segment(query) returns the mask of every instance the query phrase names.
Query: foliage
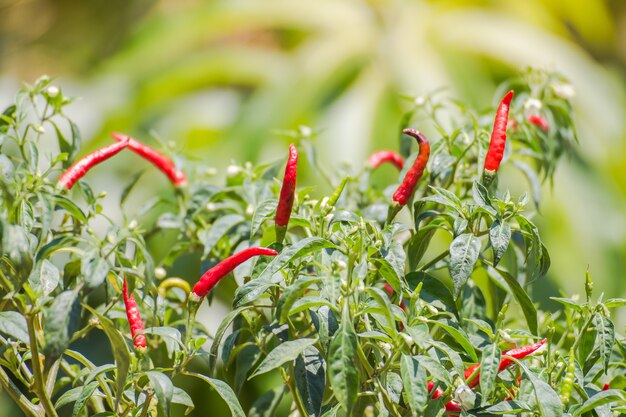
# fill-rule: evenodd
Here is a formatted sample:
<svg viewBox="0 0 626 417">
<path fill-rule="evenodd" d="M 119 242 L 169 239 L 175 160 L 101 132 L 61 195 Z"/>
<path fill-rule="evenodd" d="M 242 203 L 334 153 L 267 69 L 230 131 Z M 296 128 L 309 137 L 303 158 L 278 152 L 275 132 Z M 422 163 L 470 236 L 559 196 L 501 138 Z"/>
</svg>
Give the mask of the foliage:
<svg viewBox="0 0 626 417">
<path fill-rule="evenodd" d="M 591 278 L 587 276 L 585 304 L 569 298 L 555 299 L 564 307 L 554 315 L 537 310 L 529 293 L 531 283 L 543 277 L 550 266 L 549 254 L 526 206 L 539 207 L 541 182 L 552 177 L 558 158 L 577 141 L 569 104 L 556 87 L 566 82 L 557 75 L 530 70 L 504 87 L 516 89 L 504 165 L 520 170 L 528 179 L 532 197 L 517 197 L 479 180 L 493 118 L 493 110 L 478 114 L 437 94 L 420 100 L 412 98 L 402 128 L 426 117 L 438 129 L 427 168 L 413 199 L 396 223 L 385 222 L 393 185 L 383 190 L 370 186 L 371 170 L 351 174 L 322 172 L 314 151 L 314 134 L 306 127 L 290 134 L 310 165 L 336 188 L 331 195 L 313 199 L 311 187 L 298 190 L 285 243 L 277 243 L 272 220 L 281 184 L 277 180 L 284 160 L 258 166 L 230 166 L 225 185 L 217 186 L 199 172 L 189 173 L 189 186 L 150 200 L 123 224 L 115 224 L 103 209 L 104 194 L 96 195 L 84 179 L 71 194 L 54 185 L 54 180 L 77 156 L 81 142 L 77 127 L 63 115 L 63 107 L 72 102 L 46 77 L 23 89 L 0 118 L 1 206 L 2 257 L 1 262 L 0 383 L 27 416 L 54 416 L 71 409 L 71 415 L 168 416 L 177 404 L 193 410 L 192 398 L 174 382 L 196 379 L 219 393 L 233 416 L 307 415 L 316 416 L 435 416 L 445 414 L 444 405 L 452 400 L 468 415 L 604 416 L 626 411 L 623 337 L 615 332 L 609 309 L 626 305 L 626 299 L 593 299 Z M 236 269 L 232 310 L 212 336 L 193 317 L 188 306 L 189 283 L 166 272 L 178 259 L 200 259 L 203 273 L 220 260 L 250 246 L 268 246 L 280 252 L 275 258 L 258 258 Z M 147 352 L 133 350 L 121 295 L 122 279 L 127 278 L 146 322 Z M 548 337 L 546 349 L 497 373 L 502 351 Z M 111 361 L 98 366 L 78 344 L 95 333 L 103 333 L 111 347 Z M 251 380 L 269 375 L 275 383 L 261 397 L 243 400 L 242 389 Z M 526 121 L 538 98 L 544 105 L 540 110 L 551 126 L 547 133 Z M 41 156 L 43 131 L 53 128 L 60 152 Z M 164 231 L 176 235 L 176 242 L 158 262 L 154 253 Z M 465 367 L 480 363 L 480 386 L 469 389 Z M 411 142 L 400 136 L 399 147 L 410 166 L 415 156 Z M 121 197 L 120 207 L 138 182 L 132 178 Z M 435 400 L 427 380 L 442 391 Z M 602 390 L 603 382 L 610 382 L 612 389 Z"/>
</svg>

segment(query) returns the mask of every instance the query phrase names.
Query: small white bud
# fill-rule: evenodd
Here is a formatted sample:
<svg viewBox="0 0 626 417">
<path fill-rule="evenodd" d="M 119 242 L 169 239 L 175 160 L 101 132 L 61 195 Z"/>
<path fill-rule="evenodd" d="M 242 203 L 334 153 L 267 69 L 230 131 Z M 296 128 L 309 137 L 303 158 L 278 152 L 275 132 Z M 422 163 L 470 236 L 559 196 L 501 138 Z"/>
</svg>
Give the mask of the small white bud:
<svg viewBox="0 0 626 417">
<path fill-rule="evenodd" d="M 241 172 L 242 168 L 236 165 L 230 165 L 227 167 L 226 174 L 229 177 L 233 177 L 237 175 Z"/>
<path fill-rule="evenodd" d="M 48 96 L 51 98 L 53 98 L 57 97 L 60 91 L 58 87 L 54 86 L 49 86 L 46 91 Z"/>
<path fill-rule="evenodd" d="M 167 271 L 162 267 L 157 267 L 154 272 L 157 279 L 162 279 L 166 277 L 167 275 Z"/>
<path fill-rule="evenodd" d="M 312 129 L 311 128 L 307 126 L 301 125 L 298 129 L 300 134 L 305 137 L 310 137 L 312 133 Z"/>
<path fill-rule="evenodd" d="M 417 106 L 423 106 L 425 103 L 425 98 L 423 96 L 419 96 L 414 99 L 414 104 Z"/>
<path fill-rule="evenodd" d="M 515 344 L 515 340 L 511 338 L 510 334 L 506 331 L 501 331 L 500 333 L 502 340 L 506 341 L 508 343 Z"/>
<path fill-rule="evenodd" d="M 385 342 L 380 342 L 380 344 L 379 344 L 381 348 L 388 357 L 391 353 L 391 349 L 392 347 L 389 343 Z"/>
<path fill-rule="evenodd" d="M 254 214 L 254 206 L 250 204 L 250 205 L 247 206 L 246 211 L 246 215 L 250 217 Z"/>
<path fill-rule="evenodd" d="M 552 88 L 555 94 L 559 97 L 565 99 L 570 99 L 574 97 L 575 97 L 576 93 L 574 87 L 570 84 L 553 84 Z"/>
<path fill-rule="evenodd" d="M 406 344 L 410 347 L 414 345 L 414 341 L 408 334 L 404 333 L 400 333 L 401 336 L 404 340 Z"/>
<path fill-rule="evenodd" d="M 361 292 L 365 291 L 365 284 L 362 280 L 358 282 L 357 289 L 360 293 Z"/>
<path fill-rule="evenodd" d="M 42 125 L 38 125 L 34 127 L 34 129 L 37 133 L 41 134 L 45 134 L 46 132 L 43 126 Z"/>
<path fill-rule="evenodd" d="M 211 212 L 216 210 L 217 208 L 217 204 L 213 202 L 210 202 L 206 204 L 206 209 Z"/>
<path fill-rule="evenodd" d="M 103 191 L 99 193 L 98 196 L 99 199 L 105 198 L 107 196 L 107 192 L 105 191 Z"/>
<path fill-rule="evenodd" d="M 128 227 L 130 229 L 134 229 L 138 226 L 138 222 L 134 219 L 129 222 Z"/>
<path fill-rule="evenodd" d="M 245 162 L 244 167 L 245 169 L 249 171 L 252 170 L 253 166 L 251 162 Z"/>
<path fill-rule="evenodd" d="M 111 233 L 107 234 L 107 241 L 112 244 L 116 243 L 115 242 L 115 235 Z"/>
<path fill-rule="evenodd" d="M 439 312 L 437 308 L 430 304 L 425 304 L 426 308 L 431 312 L 431 314 L 435 315 Z"/>
<path fill-rule="evenodd" d="M 337 260 L 335 263 L 335 268 L 339 270 L 344 270 L 347 266 L 346 262 L 343 260 Z"/>
<path fill-rule="evenodd" d="M 320 203 L 320 209 L 324 211 L 326 211 L 328 207 L 328 205 L 329 197 L 327 196 L 323 198 Z"/>
<path fill-rule="evenodd" d="M 542 107 L 542 102 L 534 98 L 528 98 L 524 104 L 524 108 L 526 112 L 532 113 L 536 113 L 540 111 Z"/>
</svg>

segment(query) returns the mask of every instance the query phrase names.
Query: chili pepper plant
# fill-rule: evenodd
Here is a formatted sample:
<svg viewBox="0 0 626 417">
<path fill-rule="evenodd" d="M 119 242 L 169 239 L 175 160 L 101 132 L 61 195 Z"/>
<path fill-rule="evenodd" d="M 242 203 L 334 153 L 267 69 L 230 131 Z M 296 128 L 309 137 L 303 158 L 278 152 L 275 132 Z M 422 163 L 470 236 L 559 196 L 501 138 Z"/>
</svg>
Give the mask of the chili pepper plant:
<svg viewBox="0 0 626 417">
<path fill-rule="evenodd" d="M 316 157 L 314 131 L 304 127 L 289 133 L 283 151 L 268 163 L 229 166 L 224 182 L 205 174 L 210 160 L 192 163 L 137 132 L 115 133 L 98 151 L 82 151 L 79 128 L 63 111 L 72 101 L 46 76 L 24 87 L 0 117 L 0 386 L 24 416 L 168 416 L 172 415 L 293 416 L 611 416 L 626 412 L 626 342 L 611 318 L 612 310 L 626 305 L 626 300 L 594 294 L 591 276 L 580 271 L 585 298 L 552 297 L 561 307 L 555 311 L 541 311 L 534 283 L 546 279 L 551 257 L 534 220 L 540 205 L 541 183 L 551 181 L 560 157 L 577 146 L 571 103 L 557 92 L 566 81 L 558 74 L 529 70 L 495 90 L 492 105 L 475 112 L 440 92 L 422 97 L 406 97 L 406 113 L 399 126 L 390 128 L 386 149 L 355 167 L 332 168 Z M 168 186 L 136 209 L 126 204 L 138 184 L 139 175 L 121 179 L 120 213 L 108 213 L 104 204 L 110 197 L 89 185 L 123 154 L 144 164 L 141 176 L 165 176 Z M 210 405 L 193 388 L 200 384 L 200 391 L 218 393 Z M 214 331 L 205 327 L 207 315 L 221 321 Z M 219 303 L 231 308 L 224 316 L 209 306 Z M 508 183 L 529 193 L 509 192 Z"/>
</svg>

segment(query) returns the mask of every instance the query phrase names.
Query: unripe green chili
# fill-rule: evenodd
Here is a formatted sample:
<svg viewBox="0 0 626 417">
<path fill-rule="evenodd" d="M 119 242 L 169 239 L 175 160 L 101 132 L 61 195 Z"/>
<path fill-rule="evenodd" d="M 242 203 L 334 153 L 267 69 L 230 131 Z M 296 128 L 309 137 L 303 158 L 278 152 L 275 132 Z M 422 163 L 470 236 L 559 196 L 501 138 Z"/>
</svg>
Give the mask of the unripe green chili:
<svg viewBox="0 0 626 417">
<path fill-rule="evenodd" d="M 564 376 L 562 380 L 561 391 L 560 396 L 562 404 L 566 407 L 569 402 L 575 381 L 576 362 L 575 358 L 574 349 L 572 348 L 569 353 L 569 359 L 567 368 Z"/>
<path fill-rule="evenodd" d="M 137 334 L 144 330 L 144 325 L 135 299 L 133 294 L 129 294 L 128 287 L 126 279 L 123 280 L 123 297 L 128 321 L 135 348 L 139 351 L 144 351 L 146 348 L 146 336 L 143 334 Z"/>
<path fill-rule="evenodd" d="M 277 242 L 282 242 L 285 236 L 288 224 L 293 206 L 295 194 L 297 171 L 298 152 L 295 146 L 292 143 L 289 148 L 289 156 L 286 167 L 275 218 L 275 222 L 276 238 Z"/>
<path fill-rule="evenodd" d="M 498 107 L 494 121 L 489 148 L 486 156 L 483 173 L 483 180 L 487 185 L 492 181 L 495 176 L 503 157 L 506 141 L 506 131 L 509 118 L 508 119 L 510 104 L 514 93 L 512 89 L 502 99 Z"/>
<path fill-rule="evenodd" d="M 125 140 L 106 146 L 95 151 L 82 158 L 66 170 L 61 176 L 58 181 L 58 186 L 63 186 L 69 190 L 80 179 L 94 166 L 112 157 L 128 146 L 128 137 Z"/>
<path fill-rule="evenodd" d="M 504 352 L 503 351 L 498 370 L 499 373 L 515 362 L 510 358 L 521 359 L 533 353 L 543 346 L 547 342 L 547 338 L 540 341 L 529 345 L 517 347 Z M 480 374 L 480 364 L 475 364 L 466 369 L 464 376 L 469 387 L 474 387 L 479 384 Z"/>
</svg>

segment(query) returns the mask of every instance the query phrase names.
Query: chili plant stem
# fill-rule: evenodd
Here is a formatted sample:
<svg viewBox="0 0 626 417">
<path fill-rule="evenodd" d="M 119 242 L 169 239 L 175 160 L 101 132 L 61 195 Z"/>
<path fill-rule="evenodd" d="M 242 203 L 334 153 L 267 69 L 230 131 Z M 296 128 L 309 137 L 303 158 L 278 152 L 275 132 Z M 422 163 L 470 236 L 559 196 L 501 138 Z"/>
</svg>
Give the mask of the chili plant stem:
<svg viewBox="0 0 626 417">
<path fill-rule="evenodd" d="M 435 258 L 430 261 L 418 269 L 419 271 L 423 271 L 431 267 L 449 255 L 449 250 L 446 250 Z"/>
<path fill-rule="evenodd" d="M 50 398 L 47 394 L 45 384 L 45 378 L 42 367 L 41 360 L 39 355 L 36 334 L 35 323 L 36 315 L 32 314 L 27 316 L 27 321 L 29 334 L 30 346 L 32 354 L 31 362 L 32 361 L 34 380 L 34 389 L 41 402 L 47 417 L 59 417 L 54 407 L 51 402 Z"/>
<path fill-rule="evenodd" d="M 40 417 L 44 416 L 42 408 L 32 403 L 19 389 L 10 379 L 8 375 L 1 366 L 0 368 L 0 384 L 2 387 L 9 395 L 23 412 L 28 416 Z"/>
</svg>

